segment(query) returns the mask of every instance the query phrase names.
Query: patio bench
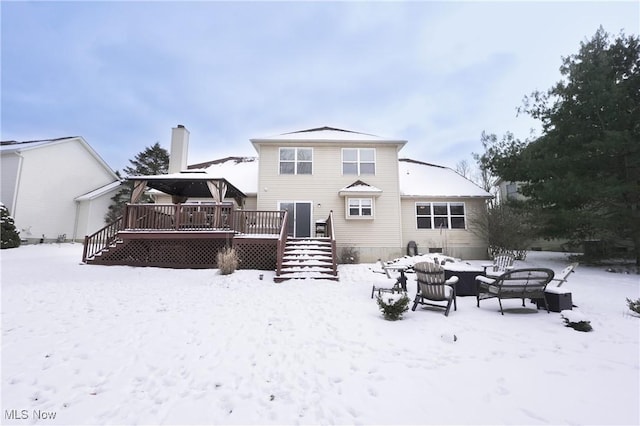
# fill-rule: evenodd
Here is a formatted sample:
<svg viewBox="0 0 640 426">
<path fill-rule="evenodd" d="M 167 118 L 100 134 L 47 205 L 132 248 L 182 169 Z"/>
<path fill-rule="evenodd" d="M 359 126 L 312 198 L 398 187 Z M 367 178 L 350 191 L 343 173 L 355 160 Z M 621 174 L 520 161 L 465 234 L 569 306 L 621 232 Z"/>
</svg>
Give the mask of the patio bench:
<svg viewBox="0 0 640 426">
<path fill-rule="evenodd" d="M 545 308 L 550 312 L 545 294 L 545 290 L 548 283 L 553 279 L 554 275 L 553 270 L 545 268 L 527 268 L 510 270 L 495 278 L 480 275 L 476 277 L 477 289 L 477 304 L 478 308 L 481 300 L 493 298 L 497 298 L 500 306 L 501 315 L 504 315 L 501 299 L 522 299 L 522 306 L 525 307 L 525 298 L 537 299 L 541 299 L 544 303 Z"/>
</svg>

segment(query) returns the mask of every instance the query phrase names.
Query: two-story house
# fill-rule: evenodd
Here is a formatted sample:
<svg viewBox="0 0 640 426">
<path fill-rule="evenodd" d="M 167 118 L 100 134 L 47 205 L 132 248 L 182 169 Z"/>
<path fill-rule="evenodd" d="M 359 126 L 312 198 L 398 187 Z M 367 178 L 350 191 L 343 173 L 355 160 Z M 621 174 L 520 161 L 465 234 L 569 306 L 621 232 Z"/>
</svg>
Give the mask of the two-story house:
<svg viewBox="0 0 640 426">
<path fill-rule="evenodd" d="M 103 263 L 137 259 L 131 264 L 151 264 L 178 267 L 211 267 L 216 262 L 211 255 L 228 241 L 240 251 L 253 258 L 275 256 L 268 262 L 245 259 L 242 266 L 270 269 L 272 264 L 282 257 L 284 239 L 303 239 L 329 238 L 337 251 L 356 251 L 362 263 L 401 256 L 417 245 L 417 252 L 443 252 L 454 257 L 481 259 L 487 257 L 487 242 L 476 229 L 491 195 L 450 168 L 398 157 L 407 141 L 328 127 L 310 129 L 250 140 L 258 157 L 231 157 L 187 166 L 186 156 L 189 133 L 182 125 L 172 130 L 171 156 L 174 160 L 168 175 L 132 177 L 135 195 L 145 186 L 153 189 L 157 204 L 153 206 L 130 206 L 119 239 L 130 241 L 130 249 L 111 250 L 109 255 L 100 259 Z M 201 247 L 202 255 L 193 255 L 196 246 Z M 148 249 L 155 238 L 155 248 Z M 133 238 L 147 241 L 134 243 Z"/>
<path fill-rule="evenodd" d="M 116 174 L 90 146 L 83 138 L 78 136 L 46 140 L 22 141 L 1 141 L 0 146 L 1 170 L 1 201 L 9 210 L 14 219 L 21 238 L 27 242 L 45 242 L 71 240 L 83 241 L 85 235 L 92 233 L 104 226 L 104 218 L 112 197 L 119 190 L 120 180 Z"/>
<path fill-rule="evenodd" d="M 391 258 L 405 253 L 408 242 L 415 241 L 420 252 L 443 251 L 455 257 L 483 259 L 487 256 L 487 243 L 474 229 L 474 222 L 481 219 L 481 213 L 491 195 L 470 181 L 449 168 L 408 159 L 399 158 L 399 152 L 408 141 L 380 137 L 351 131 L 323 127 L 250 140 L 258 154 L 257 158 L 230 158 L 192 165 L 188 168 L 204 168 L 213 176 L 225 177 L 247 195 L 245 207 L 261 210 L 288 210 L 291 218 L 289 233 L 295 237 L 315 236 L 316 223 L 324 221 L 331 210 L 333 214 L 338 247 L 351 247 L 357 249 L 362 261 Z"/>
</svg>

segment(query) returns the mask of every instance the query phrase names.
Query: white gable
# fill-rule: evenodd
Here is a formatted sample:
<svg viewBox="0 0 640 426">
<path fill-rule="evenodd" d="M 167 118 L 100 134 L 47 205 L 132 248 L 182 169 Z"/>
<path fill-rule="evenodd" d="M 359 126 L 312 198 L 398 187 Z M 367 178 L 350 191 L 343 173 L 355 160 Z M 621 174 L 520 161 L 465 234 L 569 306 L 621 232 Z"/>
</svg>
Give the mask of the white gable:
<svg viewBox="0 0 640 426">
<path fill-rule="evenodd" d="M 339 129 L 325 126 L 323 127 L 297 131 L 272 136 L 257 138 L 252 138 L 251 141 L 254 145 L 264 143 L 294 141 L 312 142 L 326 142 L 330 143 L 337 142 L 383 143 L 391 143 L 399 145 L 398 149 L 406 144 L 407 140 L 400 140 L 391 138 L 387 138 L 369 134 L 347 130 Z"/>
</svg>

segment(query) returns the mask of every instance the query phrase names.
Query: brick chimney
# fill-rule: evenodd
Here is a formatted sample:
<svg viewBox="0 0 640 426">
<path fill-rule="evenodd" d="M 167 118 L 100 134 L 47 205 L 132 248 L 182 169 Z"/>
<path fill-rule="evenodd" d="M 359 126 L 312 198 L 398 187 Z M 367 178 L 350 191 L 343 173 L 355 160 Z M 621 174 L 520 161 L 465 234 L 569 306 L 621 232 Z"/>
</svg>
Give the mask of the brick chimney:
<svg viewBox="0 0 640 426">
<path fill-rule="evenodd" d="M 189 143 L 189 131 L 182 125 L 178 124 L 172 131 L 171 146 L 168 173 L 178 173 L 183 170 L 187 170 L 188 141 Z"/>
</svg>

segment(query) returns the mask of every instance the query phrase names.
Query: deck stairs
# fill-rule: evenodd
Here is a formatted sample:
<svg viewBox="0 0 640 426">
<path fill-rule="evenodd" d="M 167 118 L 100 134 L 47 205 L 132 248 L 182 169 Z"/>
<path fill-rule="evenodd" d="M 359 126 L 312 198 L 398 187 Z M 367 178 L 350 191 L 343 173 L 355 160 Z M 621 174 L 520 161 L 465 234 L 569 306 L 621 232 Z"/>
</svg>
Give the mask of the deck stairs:
<svg viewBox="0 0 640 426">
<path fill-rule="evenodd" d="M 282 267 L 280 274 L 274 277 L 274 282 L 280 282 L 292 279 L 322 279 L 339 281 L 334 263 L 334 255 L 332 245 L 330 238 L 317 237 L 315 238 L 288 238 L 285 248 Z"/>
<path fill-rule="evenodd" d="M 107 245 L 94 255 L 87 258 L 86 261 L 87 264 L 102 264 L 109 263 L 109 259 L 110 255 L 116 253 L 126 244 L 125 241 L 118 237 L 116 237 Z"/>
</svg>

